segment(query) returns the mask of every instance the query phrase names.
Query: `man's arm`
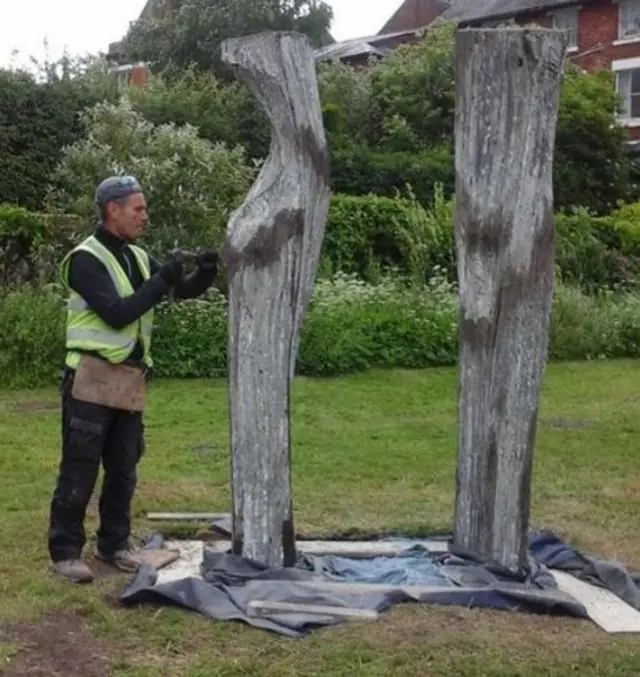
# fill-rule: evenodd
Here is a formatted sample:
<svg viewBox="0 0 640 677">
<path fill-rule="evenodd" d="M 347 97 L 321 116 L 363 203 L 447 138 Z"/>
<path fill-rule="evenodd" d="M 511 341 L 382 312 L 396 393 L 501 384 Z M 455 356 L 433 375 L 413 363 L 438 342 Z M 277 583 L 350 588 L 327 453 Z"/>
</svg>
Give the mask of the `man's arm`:
<svg viewBox="0 0 640 677">
<path fill-rule="evenodd" d="M 213 284 L 217 276 L 217 264 L 210 267 L 197 267 L 194 272 L 182 276 L 176 282 L 174 287 L 175 299 L 187 299 L 199 297 Z M 161 265 L 158 261 L 150 256 L 150 269 L 152 276 L 160 269 Z"/>
<path fill-rule="evenodd" d="M 70 262 L 69 283 L 72 289 L 82 296 L 91 309 L 107 324 L 116 329 L 122 329 L 138 319 L 161 300 L 169 290 L 169 285 L 159 273 L 159 269 L 132 295 L 125 298 L 120 297 L 105 266 L 89 252 L 75 252 Z"/>
</svg>

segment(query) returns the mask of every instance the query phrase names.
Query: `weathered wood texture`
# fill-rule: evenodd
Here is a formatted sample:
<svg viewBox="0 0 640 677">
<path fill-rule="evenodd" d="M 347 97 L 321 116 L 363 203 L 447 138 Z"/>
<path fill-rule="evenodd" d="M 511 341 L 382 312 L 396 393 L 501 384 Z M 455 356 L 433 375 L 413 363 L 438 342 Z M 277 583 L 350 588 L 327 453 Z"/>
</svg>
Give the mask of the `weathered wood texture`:
<svg viewBox="0 0 640 677">
<path fill-rule="evenodd" d="M 530 510 L 531 479 L 539 397 L 547 351 L 550 312 L 554 281 L 555 234 L 552 221 L 553 207 L 552 169 L 561 77 L 567 40 L 560 30 L 502 28 L 460 30 L 456 36 L 457 82 L 456 117 L 456 240 L 461 307 L 460 314 L 459 422 L 455 524 L 455 543 L 514 571 L 522 571 L 526 564 L 526 540 Z"/>
<path fill-rule="evenodd" d="M 226 266 L 229 285 L 229 383 L 233 525 L 233 552 L 273 566 L 291 566 L 296 561 L 290 471 L 290 385 L 294 374 L 301 326 L 312 291 L 323 239 L 329 203 L 329 154 L 324 131 L 313 50 L 306 36 L 292 33 L 265 33 L 223 42 L 222 60 L 231 66 L 263 105 L 273 126 L 270 154 L 243 204 L 231 217 L 221 256 Z"/>
</svg>

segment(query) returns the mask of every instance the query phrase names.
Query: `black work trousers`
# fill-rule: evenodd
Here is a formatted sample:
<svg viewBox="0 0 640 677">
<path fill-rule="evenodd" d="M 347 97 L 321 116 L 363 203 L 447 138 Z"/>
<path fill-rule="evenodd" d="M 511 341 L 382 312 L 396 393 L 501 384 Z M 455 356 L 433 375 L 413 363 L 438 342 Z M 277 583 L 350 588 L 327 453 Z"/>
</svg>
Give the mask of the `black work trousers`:
<svg viewBox="0 0 640 677">
<path fill-rule="evenodd" d="M 84 524 L 87 507 L 94 490 L 101 462 L 104 469 L 104 477 L 99 503 L 100 526 L 97 535 L 97 547 L 107 555 L 127 547 L 130 534 L 130 507 L 137 481 L 137 465 L 144 451 L 144 433 L 142 415 L 78 401 L 71 396 L 74 372 L 67 372 L 62 383 L 62 455 L 57 482 L 51 504 L 48 542 L 51 559 L 55 561 L 80 558 L 86 539 Z"/>
</svg>

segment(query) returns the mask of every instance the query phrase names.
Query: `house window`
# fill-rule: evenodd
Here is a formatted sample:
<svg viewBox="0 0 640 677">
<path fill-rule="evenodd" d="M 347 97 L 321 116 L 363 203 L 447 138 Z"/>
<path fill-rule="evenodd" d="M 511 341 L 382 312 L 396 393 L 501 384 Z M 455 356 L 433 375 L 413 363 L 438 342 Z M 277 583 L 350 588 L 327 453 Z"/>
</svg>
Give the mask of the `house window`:
<svg viewBox="0 0 640 677">
<path fill-rule="evenodd" d="M 564 10 L 560 10 L 553 13 L 553 27 L 557 29 L 567 31 L 568 35 L 568 50 L 576 50 L 578 47 L 578 8 L 569 8 Z"/>
<path fill-rule="evenodd" d="M 617 85 L 617 91 L 620 96 L 622 105 L 622 110 L 621 117 L 627 120 L 640 119 L 640 67 L 635 69 L 621 70 L 617 71 L 616 75 Z"/>
<path fill-rule="evenodd" d="M 640 38 L 640 0 L 622 0 L 619 4 L 619 24 L 618 35 L 619 39 L 627 39 Z"/>
</svg>

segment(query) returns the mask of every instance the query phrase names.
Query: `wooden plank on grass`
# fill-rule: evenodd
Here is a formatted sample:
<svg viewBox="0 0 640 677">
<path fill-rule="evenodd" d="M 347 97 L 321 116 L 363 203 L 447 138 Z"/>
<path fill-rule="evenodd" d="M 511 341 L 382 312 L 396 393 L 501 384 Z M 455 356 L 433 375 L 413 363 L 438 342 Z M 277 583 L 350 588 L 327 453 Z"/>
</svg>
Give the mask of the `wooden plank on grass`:
<svg viewBox="0 0 640 677">
<path fill-rule="evenodd" d="M 230 513 L 191 512 L 149 512 L 146 517 L 150 521 L 213 521 L 221 519 L 230 519 Z"/>
<path fill-rule="evenodd" d="M 370 610 L 336 606 L 325 606 L 321 605 L 286 602 L 263 600 L 251 600 L 248 605 L 248 616 L 268 616 L 280 614 L 305 614 L 323 616 L 330 616 L 350 621 L 373 621 L 378 620 L 378 612 Z"/>
<path fill-rule="evenodd" d="M 552 570 L 551 572 L 561 590 L 571 595 L 586 608 L 590 618 L 606 632 L 611 634 L 626 633 L 640 633 L 640 612 L 629 605 L 608 589 L 597 587 L 579 579 L 572 575 L 562 571 Z"/>
</svg>

